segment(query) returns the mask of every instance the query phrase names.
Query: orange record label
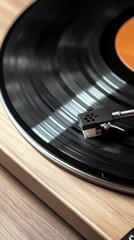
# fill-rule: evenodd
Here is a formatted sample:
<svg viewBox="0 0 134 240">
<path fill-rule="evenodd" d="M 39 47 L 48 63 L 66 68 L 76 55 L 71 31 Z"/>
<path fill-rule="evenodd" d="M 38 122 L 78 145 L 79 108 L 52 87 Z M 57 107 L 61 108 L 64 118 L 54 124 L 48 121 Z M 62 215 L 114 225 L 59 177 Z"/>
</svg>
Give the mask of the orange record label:
<svg viewBox="0 0 134 240">
<path fill-rule="evenodd" d="M 115 46 L 116 52 L 118 56 L 123 63 L 128 68 L 132 71 L 134 72 L 134 17 L 133 17 L 128 20 L 122 25 L 117 33 L 115 40 Z"/>
</svg>

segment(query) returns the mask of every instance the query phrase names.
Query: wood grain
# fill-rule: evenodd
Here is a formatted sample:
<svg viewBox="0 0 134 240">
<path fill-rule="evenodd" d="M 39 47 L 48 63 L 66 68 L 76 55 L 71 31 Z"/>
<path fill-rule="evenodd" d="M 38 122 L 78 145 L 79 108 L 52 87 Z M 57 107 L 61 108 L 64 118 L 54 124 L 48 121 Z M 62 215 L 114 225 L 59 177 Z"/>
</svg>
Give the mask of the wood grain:
<svg viewBox="0 0 134 240">
<path fill-rule="evenodd" d="M 0 107 L 0 137 L 1 135 L 0 144 L 0 158 L 1 164 L 11 172 L 41 199 L 46 203 L 63 218 L 77 230 L 87 239 L 100 240 L 104 239 L 109 240 L 119 240 L 134 227 L 134 198 L 132 197 L 110 191 L 93 185 L 67 173 L 53 164 L 40 154 L 21 136 L 7 117 L 1 105 Z M 7 13 L 8 16 L 1 25 L 4 25 L 3 30 L 1 33 L 0 40 L 3 36 L 10 23 L 13 19 L 30 1 L 20 1 L 8 0 L 4 6 L 5 1 L 3 1 L 3 7 Z M 13 6 L 16 7 L 17 11 L 12 11 Z M 11 10 L 9 6 L 9 5 L 11 5 Z M 1 11 L 1 17 L 3 12 Z"/>
<path fill-rule="evenodd" d="M 0 206 L 1 210 L 0 219 L 0 240 L 22 240 L 26 239 L 31 240 L 46 240 L 44 239 L 51 240 L 61 240 L 65 239 L 76 240 L 80 240 L 84 239 L 77 233 L 67 224 L 62 220 L 50 209 L 42 202 L 31 192 L 8 172 L 3 168 L 1 168 L 0 183 Z"/>
<path fill-rule="evenodd" d="M 21 14 L 21 12 L 29 6 L 34 1 L 28 0 L 5 0 L 0 0 L 0 32 L 0 43 L 2 43 L 4 37 L 10 26 L 12 25 L 16 18 L 17 17 Z"/>
</svg>

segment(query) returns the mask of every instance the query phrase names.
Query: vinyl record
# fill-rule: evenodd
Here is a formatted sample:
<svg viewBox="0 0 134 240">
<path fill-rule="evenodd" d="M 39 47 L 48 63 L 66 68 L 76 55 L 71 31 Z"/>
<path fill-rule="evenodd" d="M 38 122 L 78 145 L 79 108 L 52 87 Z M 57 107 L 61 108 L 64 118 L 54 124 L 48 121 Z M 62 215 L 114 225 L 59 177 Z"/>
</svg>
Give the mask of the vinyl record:
<svg viewBox="0 0 134 240">
<path fill-rule="evenodd" d="M 2 46 L 0 59 L 1 75 L 1 90 L 5 106 L 11 119 L 19 130 L 29 142 L 52 161 L 67 170 L 83 178 L 102 186 L 128 193 L 134 194 L 134 119 L 125 119 L 115 123 L 126 131 L 125 133 L 115 130 L 106 131 L 103 135 L 95 138 L 88 139 L 84 139 L 83 135 L 78 123 L 78 115 L 90 109 L 102 107 L 109 107 L 111 112 L 119 110 L 134 109 L 134 75 L 133 70 L 127 67 L 118 56 L 115 47 L 115 40 L 117 32 L 125 22 L 133 17 L 134 9 L 134 0 L 129 0 L 125 1 L 115 0 L 108 1 L 86 0 L 69 0 L 65 1 L 61 0 L 39 0 L 25 11 L 12 26 L 7 35 Z"/>
</svg>

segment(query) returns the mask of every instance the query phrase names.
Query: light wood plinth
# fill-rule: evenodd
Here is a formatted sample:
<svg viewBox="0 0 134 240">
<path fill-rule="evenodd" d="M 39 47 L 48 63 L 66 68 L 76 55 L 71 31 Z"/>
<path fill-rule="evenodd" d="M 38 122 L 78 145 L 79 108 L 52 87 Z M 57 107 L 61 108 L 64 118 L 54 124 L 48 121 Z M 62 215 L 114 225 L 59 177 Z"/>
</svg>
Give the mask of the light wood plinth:
<svg viewBox="0 0 134 240">
<path fill-rule="evenodd" d="M 45 240 L 61 240 L 65 239 L 74 240 L 84 240 L 81 235 L 80 235 L 70 226 L 66 223 L 53 211 L 46 205 L 22 184 L 12 175 L 8 171 L 1 167 L 0 172 L 0 211 L 1 209 L 0 217 L 0 239 L 3 240 Z"/>
</svg>

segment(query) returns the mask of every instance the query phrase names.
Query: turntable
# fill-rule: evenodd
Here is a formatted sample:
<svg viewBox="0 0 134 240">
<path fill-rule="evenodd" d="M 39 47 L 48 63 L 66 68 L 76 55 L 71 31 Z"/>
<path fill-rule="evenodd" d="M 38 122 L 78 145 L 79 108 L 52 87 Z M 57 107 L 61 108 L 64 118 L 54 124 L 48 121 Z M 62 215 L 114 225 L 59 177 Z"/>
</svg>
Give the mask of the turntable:
<svg viewBox="0 0 134 240">
<path fill-rule="evenodd" d="M 111 115 L 115 117 L 117 112 L 133 111 L 134 105 L 134 86 L 133 61 L 129 60 L 128 54 L 124 56 L 121 40 L 121 36 L 125 27 L 133 24 L 134 2 L 129 0 L 121 5 L 121 1 L 103 1 L 99 3 L 95 1 L 71 1 L 51 1 L 44 0 L 36 2 L 25 11 L 12 26 L 6 36 L 1 49 L 1 84 L 2 100 L 10 121 L 1 107 L 1 163 L 29 188 L 83 235 L 88 239 L 122 239 L 134 228 L 134 201 L 133 197 L 134 191 L 134 118 L 115 119 L 115 123 L 105 125 L 105 119 L 100 123 L 102 135 L 84 139 L 78 118 L 82 114 L 95 114 L 86 116 L 86 121 L 94 120 L 93 116 L 97 117 L 98 113 L 92 111 L 104 108 L 108 110 Z M 92 129 L 99 129 L 94 124 Z M 130 43 L 128 51 L 132 52 Z M 19 134 L 16 127 L 26 139 Z M 27 140 L 32 144 L 34 148 L 26 141 Z M 106 131 L 105 127 L 111 128 Z M 24 2 L 20 7 L 24 7 Z"/>
</svg>

